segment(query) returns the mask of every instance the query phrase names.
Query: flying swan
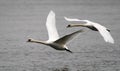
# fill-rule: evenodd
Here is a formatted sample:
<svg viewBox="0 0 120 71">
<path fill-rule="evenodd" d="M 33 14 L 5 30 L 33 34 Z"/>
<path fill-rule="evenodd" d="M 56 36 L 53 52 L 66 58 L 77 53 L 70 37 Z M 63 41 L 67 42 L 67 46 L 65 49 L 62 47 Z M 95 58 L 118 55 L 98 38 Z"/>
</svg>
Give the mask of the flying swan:
<svg viewBox="0 0 120 71">
<path fill-rule="evenodd" d="M 110 30 L 107 28 L 97 23 L 87 20 L 83 20 L 75 19 L 76 18 L 73 19 L 65 17 L 64 16 L 65 20 L 66 20 L 70 22 L 75 21 L 80 22 L 78 21 L 85 22 L 85 24 L 70 24 L 66 27 L 80 27 L 78 26 L 86 27 L 94 31 L 99 31 L 100 35 L 101 34 L 105 41 L 113 44 L 114 43 L 114 39 L 112 37 L 110 33 Z"/>
<path fill-rule="evenodd" d="M 41 41 L 30 38 L 29 37 L 28 42 L 38 43 L 42 44 L 47 45 L 57 50 L 64 50 L 69 52 L 72 53 L 72 51 L 70 51 L 66 45 L 67 42 L 71 40 L 77 35 L 81 32 L 83 32 L 83 30 L 80 30 L 67 35 L 60 38 L 59 37 L 56 27 L 56 22 L 54 21 L 56 21 L 55 17 L 55 13 L 53 11 L 49 11 L 51 12 L 49 13 L 47 18 L 46 25 L 48 32 L 49 39 L 46 41 Z"/>
</svg>

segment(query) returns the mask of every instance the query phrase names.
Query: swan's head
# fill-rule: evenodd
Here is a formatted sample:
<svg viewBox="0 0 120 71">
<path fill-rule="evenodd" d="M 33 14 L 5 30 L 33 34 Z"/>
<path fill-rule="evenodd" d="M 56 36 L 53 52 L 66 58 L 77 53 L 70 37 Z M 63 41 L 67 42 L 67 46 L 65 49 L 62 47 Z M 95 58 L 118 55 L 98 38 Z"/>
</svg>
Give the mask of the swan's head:
<svg viewBox="0 0 120 71">
<path fill-rule="evenodd" d="M 74 27 L 74 25 L 70 24 L 66 26 L 68 27 L 66 28 Z"/>
<path fill-rule="evenodd" d="M 67 28 L 71 27 L 70 23 L 68 26 L 67 24 Z"/>
<path fill-rule="evenodd" d="M 26 41 L 29 42 L 30 42 L 34 39 L 30 38 Z"/>
</svg>

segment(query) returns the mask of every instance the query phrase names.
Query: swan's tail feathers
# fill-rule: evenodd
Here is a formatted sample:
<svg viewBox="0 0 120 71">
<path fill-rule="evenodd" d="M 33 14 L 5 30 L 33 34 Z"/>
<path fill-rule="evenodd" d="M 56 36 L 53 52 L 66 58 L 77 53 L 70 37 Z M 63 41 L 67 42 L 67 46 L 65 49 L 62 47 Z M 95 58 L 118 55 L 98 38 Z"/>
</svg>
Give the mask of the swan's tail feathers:
<svg viewBox="0 0 120 71">
<path fill-rule="evenodd" d="M 68 51 L 66 52 L 73 53 L 71 50 L 67 49 L 64 50 Z"/>
</svg>

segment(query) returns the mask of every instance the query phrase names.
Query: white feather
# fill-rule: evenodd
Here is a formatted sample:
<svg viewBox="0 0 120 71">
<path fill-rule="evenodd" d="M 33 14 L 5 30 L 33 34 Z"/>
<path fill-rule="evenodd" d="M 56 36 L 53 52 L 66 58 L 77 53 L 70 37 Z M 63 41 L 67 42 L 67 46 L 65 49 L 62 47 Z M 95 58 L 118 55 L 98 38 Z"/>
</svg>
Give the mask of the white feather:
<svg viewBox="0 0 120 71">
<path fill-rule="evenodd" d="M 64 17 L 65 20 L 70 21 L 80 21 L 80 20 L 75 18 L 73 19 L 66 17 Z"/>
<path fill-rule="evenodd" d="M 56 21 L 55 17 L 55 13 L 53 11 L 49 11 L 51 12 L 49 13 L 47 18 L 46 25 L 48 32 L 49 39 L 46 41 L 35 40 L 30 38 L 29 40 L 28 38 L 28 42 L 39 43 L 50 46 L 55 49 L 58 50 L 65 50 L 71 53 L 73 52 L 71 51 L 70 51 L 66 45 L 66 43 L 67 43 L 71 40 L 77 35 L 81 32 L 83 31 L 81 30 L 77 31 L 70 34 L 64 36 L 60 38 L 59 37 L 56 27 L 56 22 L 54 21 Z"/>
<path fill-rule="evenodd" d="M 56 23 L 55 14 L 53 11 L 49 11 L 51 12 L 49 13 L 47 18 L 46 25 L 48 33 L 49 38 L 48 41 L 54 41 L 60 38 L 59 37 L 56 27 Z"/>
<path fill-rule="evenodd" d="M 65 17 L 64 16 L 65 20 L 72 22 L 73 21 L 83 21 L 87 23 L 82 25 L 85 25 L 87 27 L 88 26 L 92 26 L 96 28 L 100 33 L 106 42 L 113 43 L 114 43 L 114 40 L 111 35 L 107 30 L 107 28 L 97 23 L 89 21 L 90 20 L 81 20 L 74 18 L 76 19 L 72 19 L 70 18 Z M 76 25 L 75 23 L 74 25 Z M 73 25 L 73 24 L 72 23 L 72 25 Z"/>
<path fill-rule="evenodd" d="M 106 42 L 113 43 L 114 43 L 114 40 L 111 35 L 106 29 L 105 27 L 101 25 L 96 23 L 92 23 L 94 27 L 96 27 Z"/>
</svg>

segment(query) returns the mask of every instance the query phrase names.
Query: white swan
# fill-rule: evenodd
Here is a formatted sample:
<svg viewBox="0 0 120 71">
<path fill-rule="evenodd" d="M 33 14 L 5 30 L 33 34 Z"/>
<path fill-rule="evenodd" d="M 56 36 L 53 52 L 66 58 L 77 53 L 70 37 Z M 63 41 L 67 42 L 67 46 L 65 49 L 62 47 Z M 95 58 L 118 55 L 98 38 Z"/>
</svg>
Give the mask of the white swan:
<svg viewBox="0 0 120 71">
<path fill-rule="evenodd" d="M 70 24 L 66 27 L 80 27 L 78 26 L 86 27 L 90 29 L 95 31 L 99 31 L 102 36 L 106 42 L 113 43 L 114 43 L 114 39 L 112 37 L 110 33 L 110 30 L 103 26 L 97 23 L 89 21 L 90 20 L 85 20 L 73 19 L 65 17 L 64 16 L 65 20 L 72 22 L 72 21 L 76 21 L 80 22 L 78 21 L 87 22 L 84 24 Z"/>
<path fill-rule="evenodd" d="M 61 38 L 59 38 L 58 32 L 57 32 L 55 20 L 56 20 L 55 17 L 55 13 L 52 11 L 50 11 L 49 16 L 48 14 L 46 25 L 48 32 L 49 39 L 47 41 L 43 41 L 35 40 L 31 38 L 28 39 L 28 43 L 29 42 L 39 43 L 50 46 L 55 49 L 58 50 L 65 50 L 72 53 L 72 50 L 71 52 L 65 44 L 72 39 L 78 34 L 84 30 L 80 30 L 72 33 L 68 35 L 64 36 Z"/>
</svg>

